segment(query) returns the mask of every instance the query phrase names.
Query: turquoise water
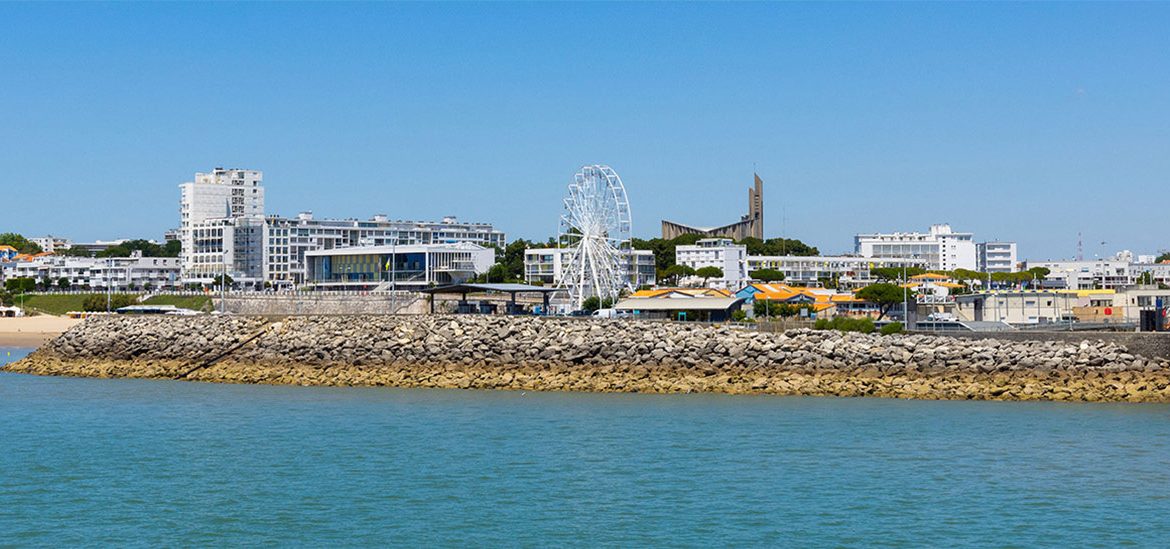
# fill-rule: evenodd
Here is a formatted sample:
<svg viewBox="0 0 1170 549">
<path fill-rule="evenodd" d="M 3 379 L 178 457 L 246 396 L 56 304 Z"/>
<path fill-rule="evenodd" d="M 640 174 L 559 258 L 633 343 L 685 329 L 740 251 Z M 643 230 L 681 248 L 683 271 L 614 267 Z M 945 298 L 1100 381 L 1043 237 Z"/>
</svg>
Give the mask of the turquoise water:
<svg viewBox="0 0 1170 549">
<path fill-rule="evenodd" d="M 72 379 L 0 374 L 0 545 L 467 545 L 826 545 L 1167 546 L 1170 533 L 1170 407 L 1160 405 L 946 402 L 830 398 L 557 394 L 440 390 L 344 389 L 224 385 L 161 381 Z"/>
</svg>

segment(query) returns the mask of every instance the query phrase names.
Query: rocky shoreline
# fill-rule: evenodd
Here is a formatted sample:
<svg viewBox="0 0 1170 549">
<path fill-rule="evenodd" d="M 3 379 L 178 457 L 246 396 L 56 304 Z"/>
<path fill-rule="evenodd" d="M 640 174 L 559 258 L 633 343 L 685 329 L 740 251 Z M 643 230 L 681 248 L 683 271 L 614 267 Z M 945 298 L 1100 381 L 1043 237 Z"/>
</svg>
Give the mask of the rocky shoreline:
<svg viewBox="0 0 1170 549">
<path fill-rule="evenodd" d="M 562 391 L 862 396 L 939 399 L 1170 402 L 1170 361 L 1133 355 L 1124 346 L 1089 340 L 1074 344 L 1041 341 L 1014 342 L 921 335 L 887 336 L 804 330 L 773 334 L 717 326 L 639 321 L 600 321 L 511 317 L 451 316 L 303 316 L 277 320 L 239 316 L 111 317 L 88 319 L 23 359 L 6 367 L 7 371 L 44 375 L 156 378 L 217 382 L 309 385 L 465 388 Z"/>
</svg>

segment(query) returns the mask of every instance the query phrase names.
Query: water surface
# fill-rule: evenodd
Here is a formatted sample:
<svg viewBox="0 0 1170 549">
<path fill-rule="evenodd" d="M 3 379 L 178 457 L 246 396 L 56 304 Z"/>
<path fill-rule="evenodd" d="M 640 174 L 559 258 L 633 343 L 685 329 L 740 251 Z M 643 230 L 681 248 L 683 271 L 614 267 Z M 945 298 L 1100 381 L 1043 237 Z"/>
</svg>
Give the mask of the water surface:
<svg viewBox="0 0 1170 549">
<path fill-rule="evenodd" d="M 794 397 L 686 395 L 629 395 L 245 386 L 162 381 L 77 379 L 0 374 L 0 460 L 0 517 L 4 542 L 22 545 L 373 545 L 848 545 L 1115 545 L 1165 546 L 1170 526 L 1170 405 L 950 402 Z"/>
</svg>

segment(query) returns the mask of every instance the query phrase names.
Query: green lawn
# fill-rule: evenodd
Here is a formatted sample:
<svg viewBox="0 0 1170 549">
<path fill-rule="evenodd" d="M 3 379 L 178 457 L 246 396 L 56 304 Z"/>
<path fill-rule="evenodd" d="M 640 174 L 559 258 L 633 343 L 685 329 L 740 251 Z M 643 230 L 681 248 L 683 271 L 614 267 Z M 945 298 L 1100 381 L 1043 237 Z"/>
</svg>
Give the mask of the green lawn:
<svg viewBox="0 0 1170 549">
<path fill-rule="evenodd" d="M 26 295 L 23 299 L 23 305 L 25 309 L 36 312 L 60 316 L 72 311 L 84 311 L 84 300 L 92 295 L 101 295 L 104 299 L 105 293 L 93 293 L 90 294 L 34 295 Z M 211 298 L 207 296 L 185 296 L 159 295 L 148 299 L 143 303 L 155 305 L 172 305 L 201 312 L 206 307 L 211 310 Z M 14 301 L 18 305 L 22 304 L 21 297 L 17 296 Z"/>
<path fill-rule="evenodd" d="M 158 295 L 147 299 L 143 304 L 160 305 L 172 305 L 183 308 L 199 311 L 203 311 L 206 305 L 207 310 L 211 310 L 211 298 L 205 295 L 199 296 Z"/>
<path fill-rule="evenodd" d="M 100 295 L 105 296 L 105 294 L 62 294 L 60 295 L 27 295 L 23 297 L 23 307 L 29 310 L 59 316 L 72 311 L 84 311 L 84 300 L 92 295 Z M 13 301 L 18 305 L 22 304 L 21 296 L 17 296 Z"/>
</svg>

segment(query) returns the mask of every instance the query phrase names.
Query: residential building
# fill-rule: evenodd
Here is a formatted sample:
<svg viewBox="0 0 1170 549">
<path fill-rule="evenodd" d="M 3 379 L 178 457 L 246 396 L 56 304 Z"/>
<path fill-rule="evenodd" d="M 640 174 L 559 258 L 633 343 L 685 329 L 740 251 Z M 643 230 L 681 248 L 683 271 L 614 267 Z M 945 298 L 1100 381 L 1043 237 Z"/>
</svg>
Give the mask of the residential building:
<svg viewBox="0 0 1170 549">
<path fill-rule="evenodd" d="M 872 274 L 872 269 L 882 267 L 892 268 L 911 267 L 927 268 L 928 262 L 924 259 L 884 258 L 870 258 L 854 256 L 752 256 L 748 255 L 746 260 L 748 277 L 756 270 L 767 269 L 783 272 L 785 282 L 793 285 L 810 286 L 822 285 L 825 281 L 830 281 L 839 287 L 854 288 L 868 285 L 878 281 Z"/>
<path fill-rule="evenodd" d="M 179 258 L 167 257 L 143 257 L 136 250 L 130 257 L 102 258 L 42 255 L 23 261 L 6 262 L 0 265 L 6 279 L 27 277 L 42 280 L 48 279 L 55 285 L 63 278 L 68 279 L 71 288 L 112 289 L 119 291 L 135 291 L 149 288 L 160 289 L 179 286 L 181 264 Z"/>
<path fill-rule="evenodd" d="M 662 220 L 662 238 L 669 240 L 685 234 L 696 234 L 709 237 L 721 237 L 739 240 L 749 237 L 763 239 L 763 182 L 758 174 L 754 174 L 754 186 L 748 189 L 748 200 L 749 204 L 748 213 L 742 216 L 737 222 L 717 227 L 703 227 L 693 226 L 666 220 Z"/>
<path fill-rule="evenodd" d="M 20 253 L 16 248 L 9 245 L 0 245 L 0 261 L 10 261 L 14 259 Z"/>
<path fill-rule="evenodd" d="M 875 233 L 859 234 L 855 236 L 855 252 L 862 257 L 871 258 L 891 258 L 925 260 L 928 269 L 939 270 L 950 270 L 961 269 L 976 270 L 978 263 L 973 233 L 954 232 L 949 224 L 937 224 L 931 226 L 928 233 Z"/>
<path fill-rule="evenodd" d="M 48 235 L 49 236 L 29 238 L 29 240 L 39 246 L 43 251 L 52 253 L 70 248 L 71 244 L 71 241 L 67 239 Z"/>
<path fill-rule="evenodd" d="M 718 279 L 712 279 L 708 281 L 720 286 L 737 288 L 748 278 L 747 269 L 747 246 L 734 244 L 731 239 L 723 238 L 700 239 L 693 245 L 680 245 L 675 247 L 676 264 L 686 266 L 696 270 L 705 267 L 716 267 L 722 270 L 723 276 Z"/>
<path fill-rule="evenodd" d="M 436 285 L 458 284 L 486 271 L 494 264 L 495 254 L 494 249 L 467 242 L 458 243 L 364 246 L 335 248 L 306 251 L 306 257 L 308 282 L 318 289 L 421 289 Z"/>
<path fill-rule="evenodd" d="M 182 243 L 181 259 L 186 279 L 199 280 L 210 278 L 209 272 L 218 273 L 232 269 L 224 268 L 237 262 L 228 255 L 232 246 L 221 243 L 217 246 L 211 239 L 233 222 L 223 220 L 249 218 L 263 222 L 265 189 L 262 184 L 263 174 L 259 171 L 234 168 L 228 169 L 218 167 L 208 173 L 196 173 L 194 180 L 180 185 L 180 219 L 179 236 Z M 203 244 L 197 248 L 196 233 L 203 239 Z M 232 278 L 242 274 L 241 278 L 247 277 L 246 273 L 237 273 Z M 218 252 L 219 258 L 211 257 Z"/>
<path fill-rule="evenodd" d="M 1043 282 L 1044 287 L 1075 290 L 1098 289 L 1113 289 L 1125 287 L 1134 283 L 1135 275 L 1131 265 L 1128 261 L 1115 259 L 1096 259 L 1077 261 L 1028 261 L 1023 264 L 1024 271 L 1040 267 L 1048 269 L 1049 273 Z"/>
<path fill-rule="evenodd" d="M 559 284 L 572 255 L 573 250 L 569 248 L 533 248 L 525 250 L 524 261 L 524 278 L 527 283 Z M 631 250 L 624 255 L 623 265 L 626 278 L 632 288 L 656 284 L 656 263 L 652 250 Z"/>
<path fill-rule="evenodd" d="M 1004 273 L 1016 272 L 1018 267 L 1016 242 L 992 242 L 977 243 L 977 266 L 976 270 L 980 272 L 993 273 L 999 272 Z"/>
</svg>

